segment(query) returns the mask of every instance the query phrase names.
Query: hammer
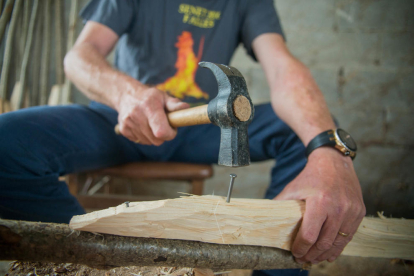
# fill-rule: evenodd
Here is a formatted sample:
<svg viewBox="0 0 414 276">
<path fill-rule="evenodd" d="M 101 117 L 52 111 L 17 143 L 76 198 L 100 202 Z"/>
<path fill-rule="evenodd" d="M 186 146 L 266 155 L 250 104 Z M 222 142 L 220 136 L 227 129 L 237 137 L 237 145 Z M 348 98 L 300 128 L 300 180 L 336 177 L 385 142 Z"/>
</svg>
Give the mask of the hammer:
<svg viewBox="0 0 414 276">
<path fill-rule="evenodd" d="M 221 138 L 218 162 L 219 165 L 234 167 L 246 166 L 250 165 L 250 156 L 248 138 L 248 126 L 252 120 L 254 115 L 254 108 L 248 92 L 245 80 L 241 73 L 234 67 L 208 62 L 199 62 L 200 66 L 211 70 L 215 77 L 218 83 L 218 95 L 207 104 L 183 110 L 172 112 L 167 115 L 169 122 L 172 127 L 180 127 L 213 123 L 221 128 Z M 117 125 L 114 130 L 119 134 Z"/>
</svg>

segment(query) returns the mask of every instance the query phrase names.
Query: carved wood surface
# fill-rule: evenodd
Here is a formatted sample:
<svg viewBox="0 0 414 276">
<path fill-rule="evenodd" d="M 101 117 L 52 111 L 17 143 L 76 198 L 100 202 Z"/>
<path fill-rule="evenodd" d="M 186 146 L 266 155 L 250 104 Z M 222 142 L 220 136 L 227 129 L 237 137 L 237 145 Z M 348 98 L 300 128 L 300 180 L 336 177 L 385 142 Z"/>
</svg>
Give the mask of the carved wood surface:
<svg viewBox="0 0 414 276">
<path fill-rule="evenodd" d="M 129 202 L 129 207 L 125 204 L 80 216 L 73 217 L 70 223 L 70 228 L 79 230 L 127 236 L 190 240 L 221 244 L 256 245 L 279 248 L 289 250 L 305 209 L 305 202 L 292 200 L 282 201 L 255 199 L 232 199 L 230 203 L 226 203 L 224 197 L 212 196 L 192 196 L 183 198 L 144 202 Z M 366 217 L 363 221 L 353 239 L 344 250 L 343 255 L 371 257 L 414 259 L 414 220 L 372 218 Z"/>
</svg>

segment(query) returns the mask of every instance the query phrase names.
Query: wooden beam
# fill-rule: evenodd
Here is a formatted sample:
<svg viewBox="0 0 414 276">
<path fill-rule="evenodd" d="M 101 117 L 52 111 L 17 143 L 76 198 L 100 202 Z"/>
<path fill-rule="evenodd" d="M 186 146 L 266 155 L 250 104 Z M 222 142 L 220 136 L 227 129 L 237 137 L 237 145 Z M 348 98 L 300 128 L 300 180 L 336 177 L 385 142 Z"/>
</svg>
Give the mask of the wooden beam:
<svg viewBox="0 0 414 276">
<path fill-rule="evenodd" d="M 49 93 L 48 89 L 49 85 L 49 78 L 50 58 L 51 52 L 50 54 L 51 40 L 51 0 L 44 0 L 45 4 L 43 7 L 43 35 L 42 54 L 40 70 L 40 105 L 46 105 L 48 101 Z"/>
<path fill-rule="evenodd" d="M 66 51 L 69 52 L 73 46 L 75 42 L 76 34 L 76 28 L 78 16 L 78 10 L 79 0 L 72 0 L 71 3 L 71 7 L 70 7 L 68 32 L 67 45 Z M 61 101 L 62 99 L 62 104 L 69 104 L 72 100 L 72 91 L 70 79 L 66 78 L 63 87 Z"/>
<path fill-rule="evenodd" d="M 27 92 L 27 88 L 28 78 L 27 74 L 30 54 L 32 45 L 33 36 L 36 20 L 38 8 L 38 0 L 33 1 L 32 13 L 29 22 L 27 22 L 27 27 L 24 23 L 24 33 L 27 34 L 27 40 L 24 36 L 25 41 L 25 45 L 20 74 L 20 83 L 18 96 L 17 103 L 17 110 L 24 107 L 28 107 L 23 105 L 25 99 L 30 102 L 30 98 Z M 25 2 L 25 12 L 30 3 Z M 25 17 L 24 19 L 28 21 Z M 29 29 L 27 32 L 27 28 Z"/>
<path fill-rule="evenodd" d="M 13 10 L 9 27 L 7 35 L 3 61 L 1 73 L 0 84 L 0 97 L 3 101 L 2 102 L 3 105 L 2 110 L 6 110 L 5 106 L 4 106 L 8 99 L 8 83 L 9 73 L 11 65 L 11 62 L 13 54 L 13 39 L 19 15 L 23 2 L 23 0 L 17 0 L 14 4 Z M 9 5 L 9 2 L 6 4 Z"/>
<path fill-rule="evenodd" d="M 0 219 L 0 260 L 14 260 L 44 262 L 84 264 L 96 268 L 110 268 L 135 265 L 148 266 L 195 267 L 221 270 L 236 269 L 274 269 L 301 268 L 299 264 L 295 262 L 290 252 L 275 248 L 252 246 L 234 245 L 230 246 L 192 241 L 156 239 L 117 236 L 108 234 L 96 234 L 71 230 L 67 224 L 59 224 L 4 220 Z"/>
<path fill-rule="evenodd" d="M 5 33 L 6 27 L 10 19 L 12 13 L 13 7 L 15 0 L 7 0 L 6 5 L 3 12 L 2 13 L 0 19 L 0 42 L 2 41 L 4 33 Z"/>
<path fill-rule="evenodd" d="M 235 244 L 267 246 L 290 250 L 292 241 L 295 236 L 305 209 L 305 203 L 301 201 L 283 201 L 252 199 L 232 199 L 230 203 L 225 203 L 225 198 L 216 196 L 191 196 L 175 199 L 147 202 L 131 202 L 128 207 L 124 204 L 111 208 L 72 218 L 69 226 L 73 229 L 101 233 L 105 233 L 126 236 L 189 240 L 223 244 Z M 363 221 L 353 239 L 345 249 L 343 255 L 370 257 L 397 258 L 414 260 L 414 220 L 370 218 L 366 217 Z"/>
</svg>

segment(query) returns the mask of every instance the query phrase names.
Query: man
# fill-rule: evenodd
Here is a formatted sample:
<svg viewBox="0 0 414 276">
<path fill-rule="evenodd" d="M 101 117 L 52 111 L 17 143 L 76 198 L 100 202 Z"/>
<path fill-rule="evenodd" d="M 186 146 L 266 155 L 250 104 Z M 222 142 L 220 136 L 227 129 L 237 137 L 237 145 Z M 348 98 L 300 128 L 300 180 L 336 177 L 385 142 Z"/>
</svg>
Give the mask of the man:
<svg viewBox="0 0 414 276">
<path fill-rule="evenodd" d="M 271 104 L 257 106 L 254 119 L 249 128 L 251 159 L 257 161 L 275 158 L 278 163 L 272 171 L 272 182 L 266 194 L 266 198 L 306 200 L 306 210 L 301 226 L 292 246 L 292 252 L 299 263 L 335 260 L 356 231 L 365 213 L 361 190 L 351 159 L 333 147 L 335 125 L 321 93 L 307 68 L 290 54 L 285 44 L 281 27 L 272 0 L 253 1 L 193 0 L 136 1 L 128 0 L 92 0 L 80 14 L 87 22 L 75 45 L 65 58 L 65 70 L 67 75 L 81 91 L 94 101 L 90 106 L 38 107 L 0 116 L 0 161 L 2 189 L 0 215 L 7 218 L 68 222 L 72 215 L 83 213 L 82 209 L 74 198 L 70 196 L 64 183 L 58 183 L 58 176 L 72 172 L 105 167 L 128 162 L 149 160 L 204 163 L 214 163 L 218 159 L 219 129 L 212 124 L 174 129 L 168 124 L 166 113 L 207 102 L 217 94 L 216 81 L 208 70 L 198 70 L 199 60 L 228 64 L 237 45 L 242 41 L 249 55 L 261 62 L 271 91 Z M 116 44 L 115 68 L 111 67 L 105 59 Z M 118 122 L 122 136 L 117 136 L 112 130 Z M 347 147 L 344 154 L 352 154 Z M 304 145 L 308 147 L 307 159 Z M 272 275 L 275 271 L 262 272 Z"/>
</svg>

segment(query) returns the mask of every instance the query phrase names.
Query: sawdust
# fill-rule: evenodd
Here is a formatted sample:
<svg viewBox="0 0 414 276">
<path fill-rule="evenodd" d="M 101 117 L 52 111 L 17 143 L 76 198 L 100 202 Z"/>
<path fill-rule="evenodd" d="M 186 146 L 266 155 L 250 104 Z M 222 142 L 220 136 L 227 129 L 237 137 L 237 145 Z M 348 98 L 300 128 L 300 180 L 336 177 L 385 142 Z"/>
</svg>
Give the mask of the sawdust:
<svg viewBox="0 0 414 276">
<path fill-rule="evenodd" d="M 34 276 L 38 275 L 63 276 L 114 276 L 122 275 L 141 276 L 150 276 L 154 275 L 163 276 L 195 276 L 193 268 L 157 267 L 142 267 L 138 266 L 120 267 L 107 270 L 101 270 L 88 267 L 88 266 L 76 264 L 66 263 L 57 264 L 53 263 L 25 262 L 12 262 L 8 274 L 9 276 L 20 275 Z"/>
<path fill-rule="evenodd" d="M 131 266 L 127 267 L 119 267 L 106 270 L 95 269 L 84 265 L 68 263 L 62 263 L 58 264 L 52 263 L 28 262 L 20 262 L 16 261 L 10 263 L 10 267 L 7 275 L 10 276 L 24 275 L 29 276 L 41 276 L 45 275 L 54 276 L 117 276 L 121 275 L 140 276 L 151 276 L 155 275 L 160 276 L 196 276 L 201 274 L 196 273 L 196 269 L 190 268 L 164 267 Z M 224 271 L 222 272 L 215 272 L 214 275 L 226 275 L 230 271 Z"/>
</svg>

